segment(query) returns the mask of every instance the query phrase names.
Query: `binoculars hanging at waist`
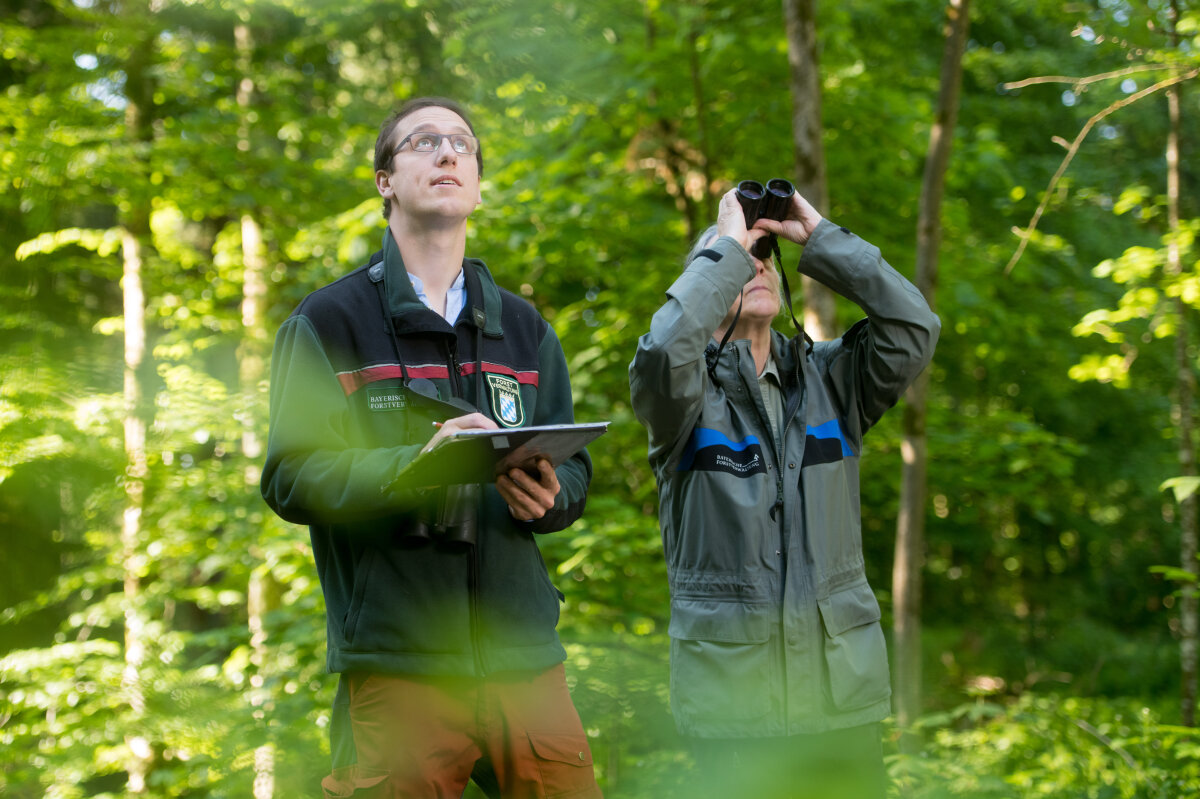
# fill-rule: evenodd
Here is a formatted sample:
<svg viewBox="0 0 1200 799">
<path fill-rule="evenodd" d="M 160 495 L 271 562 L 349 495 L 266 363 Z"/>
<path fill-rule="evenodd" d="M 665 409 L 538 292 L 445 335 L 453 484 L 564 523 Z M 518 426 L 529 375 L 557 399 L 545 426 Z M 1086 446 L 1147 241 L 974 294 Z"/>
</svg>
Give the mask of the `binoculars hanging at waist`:
<svg viewBox="0 0 1200 799">
<path fill-rule="evenodd" d="M 481 486 L 477 484 L 448 485 L 431 492 L 429 496 L 433 500 L 419 515 L 404 535 L 410 545 L 419 545 L 427 543 L 462 548 L 474 546 L 477 539 L 478 516 L 480 508 Z"/>
</svg>

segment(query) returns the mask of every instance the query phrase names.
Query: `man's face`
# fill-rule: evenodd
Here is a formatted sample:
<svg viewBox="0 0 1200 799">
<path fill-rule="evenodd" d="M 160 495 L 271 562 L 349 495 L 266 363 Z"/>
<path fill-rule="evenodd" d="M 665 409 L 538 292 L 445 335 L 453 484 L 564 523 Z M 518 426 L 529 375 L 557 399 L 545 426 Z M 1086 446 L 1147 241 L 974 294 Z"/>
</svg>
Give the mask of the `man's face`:
<svg viewBox="0 0 1200 799">
<path fill-rule="evenodd" d="M 481 201 L 480 180 L 476 155 L 457 154 L 448 138 L 443 138 L 433 152 L 419 152 L 412 150 L 411 141 L 404 144 L 391 156 L 391 172 L 380 170 L 376 175 L 377 188 L 382 196 L 391 200 L 391 215 L 420 219 L 426 224 L 440 220 L 454 225 L 464 221 Z M 437 106 L 420 108 L 397 121 L 392 138 L 393 148 L 413 132 L 471 135 L 470 128 L 459 115 L 447 109 Z"/>
</svg>

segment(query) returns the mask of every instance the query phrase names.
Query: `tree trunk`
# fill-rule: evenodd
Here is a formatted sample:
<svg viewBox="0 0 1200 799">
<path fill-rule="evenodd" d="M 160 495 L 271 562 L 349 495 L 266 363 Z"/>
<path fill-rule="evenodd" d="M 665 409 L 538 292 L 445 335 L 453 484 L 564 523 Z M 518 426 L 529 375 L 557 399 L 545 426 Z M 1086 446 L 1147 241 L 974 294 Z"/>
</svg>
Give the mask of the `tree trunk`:
<svg viewBox="0 0 1200 799">
<path fill-rule="evenodd" d="M 131 729 L 145 712 L 145 699 L 141 679 L 141 668 L 145 658 L 145 616 L 140 599 L 141 528 L 146 470 L 146 424 L 143 417 L 144 397 L 140 376 L 145 350 L 145 307 L 142 283 L 142 248 L 137 236 L 127 229 L 123 234 L 123 270 L 122 287 L 124 306 L 125 349 L 124 362 L 124 440 L 127 460 L 125 480 L 125 502 L 121 532 L 124 608 L 124 668 L 122 682 L 132 714 Z M 141 735 L 126 735 L 126 742 L 129 752 L 127 765 L 128 791 L 132 794 L 144 794 L 151 752 L 148 740 Z"/>
<path fill-rule="evenodd" d="M 265 553 L 256 545 L 250 555 L 261 563 L 251 573 L 247 590 L 247 614 L 250 637 L 252 672 L 249 696 L 253 716 L 263 730 L 269 730 L 268 715 L 272 704 L 267 684 L 270 668 L 269 639 L 266 616 L 279 608 L 282 590 Z M 260 297 L 265 293 L 260 230 L 254 217 L 247 212 L 242 218 L 244 269 L 243 324 L 243 345 L 240 353 L 239 372 L 242 389 L 247 396 L 253 397 L 264 374 L 265 361 L 260 351 L 260 341 L 263 328 Z M 253 799 L 272 799 L 275 787 L 274 744 L 269 738 L 255 749 Z M 246 459 L 245 478 L 248 493 L 256 493 L 260 470 L 256 460 L 261 453 L 261 443 L 254 426 L 259 415 L 251 413 L 243 423 L 242 450 Z M 246 404 L 252 408 L 259 404 L 254 398 Z"/>
<path fill-rule="evenodd" d="M 243 332 L 238 352 L 239 382 L 249 410 L 242 422 L 242 454 L 245 459 L 245 481 L 248 493 L 256 493 L 260 472 L 257 460 L 263 451 L 256 425 L 259 418 L 259 385 L 265 376 L 267 336 L 263 315 L 266 292 L 266 262 L 262 232 L 253 207 L 244 211 L 241 218 L 243 273 L 243 293 L 241 305 Z M 252 570 L 247 589 L 247 613 L 251 650 L 250 702 L 253 716 L 262 730 L 269 730 L 270 692 L 267 686 L 270 662 L 267 615 L 280 606 L 281 586 L 273 574 L 266 554 L 256 546 L 250 554 L 261 563 Z M 240 77 L 236 94 L 240 117 L 237 146 L 240 153 L 251 153 L 251 108 L 254 90 L 254 42 L 249 26 L 245 19 L 235 25 L 234 34 Z M 267 732 L 267 740 L 255 749 L 253 799 L 272 799 L 275 788 L 275 747 Z"/>
<path fill-rule="evenodd" d="M 902 732 L 901 748 L 910 753 L 919 748 L 920 742 L 910 731 L 921 710 L 921 649 L 920 622 L 926 503 L 927 448 L 926 422 L 929 373 L 927 368 L 906 392 L 902 428 L 902 478 L 893 579 L 897 723 Z M 969 22 L 969 0 L 949 0 L 936 120 L 932 128 L 922 184 L 917 233 L 915 282 L 932 309 L 935 305 L 941 231 L 940 214 L 959 101 L 962 59 Z"/>
<path fill-rule="evenodd" d="M 147 561 L 142 520 L 147 462 L 146 452 L 149 409 L 144 384 L 147 344 L 143 279 L 146 254 L 150 248 L 150 204 L 143 194 L 148 168 L 146 149 L 153 138 L 150 110 L 153 91 L 150 75 L 154 52 L 153 39 L 145 39 L 135 46 L 125 66 L 126 80 L 125 137 L 130 149 L 133 175 L 128 185 L 127 208 L 121 213 L 123 273 L 122 280 L 124 335 L 124 440 L 126 454 L 125 501 L 121 529 L 124 617 L 124 664 L 122 682 L 131 713 L 128 730 L 139 731 L 146 707 L 142 669 L 148 650 L 147 616 L 141 594 L 141 576 Z M 128 732 L 125 737 L 127 749 L 127 793 L 134 795 L 145 794 L 153 752 L 152 742 L 141 732 Z"/>
<path fill-rule="evenodd" d="M 257 397 L 259 385 L 265 376 L 268 341 L 268 334 L 264 323 L 263 308 L 267 292 L 265 251 L 262 231 L 253 207 L 244 211 L 240 219 L 241 229 L 243 272 L 243 294 L 241 304 L 243 333 L 238 352 L 239 380 L 242 391 Z M 253 146 L 250 139 L 250 113 L 254 90 L 253 71 L 253 39 L 248 25 L 243 22 L 235 26 L 234 35 L 241 75 L 236 95 L 240 116 L 237 147 L 240 153 L 249 153 Z M 263 452 L 256 427 L 257 413 L 248 412 L 242 423 L 242 451 L 248 462 L 246 476 L 247 484 L 257 484 L 259 475 L 255 461 Z M 256 404 L 250 403 L 247 407 L 254 408 Z"/>
<path fill-rule="evenodd" d="M 264 730 L 269 729 L 270 694 L 266 679 L 269 672 L 268 632 L 265 621 L 268 614 L 280 607 L 281 589 L 278 581 L 271 572 L 268 564 L 264 563 L 253 571 L 248 585 L 247 600 L 248 622 L 250 631 L 251 661 L 254 671 L 251 675 L 249 697 L 255 722 Z M 255 749 L 253 791 L 253 799 L 272 799 L 275 787 L 275 743 L 269 739 Z"/>
<path fill-rule="evenodd" d="M 790 84 L 793 103 L 792 127 L 796 169 L 794 186 L 822 215 L 828 216 L 828 193 L 822 137 L 821 106 L 821 91 L 816 26 L 816 0 L 784 0 L 783 5 L 790 71 Z M 804 301 L 803 326 L 814 340 L 832 340 L 836 335 L 836 312 L 835 295 L 829 288 L 803 275 L 801 282 Z"/>
<path fill-rule="evenodd" d="M 1178 321 L 1176 340 L 1176 387 L 1179 423 L 1179 459 L 1181 476 L 1193 478 L 1196 474 L 1196 457 L 1192 416 L 1195 392 L 1195 380 L 1188 351 L 1190 346 L 1188 305 L 1181 297 L 1174 300 Z M 1181 235 L 1179 207 L 1180 193 L 1180 169 L 1179 146 L 1181 123 L 1180 84 L 1167 87 L 1169 126 L 1166 152 L 1168 225 L 1167 274 L 1177 280 L 1183 273 L 1179 241 Z M 1182 582 L 1180 609 L 1181 633 L 1180 649 L 1181 671 L 1181 721 L 1186 726 L 1195 726 L 1197 691 L 1197 667 L 1198 607 L 1196 582 Z M 1197 493 L 1192 491 L 1181 503 L 1181 569 L 1195 574 L 1197 570 Z M 1172 0 L 1170 7 L 1171 23 L 1171 43 L 1174 48 L 1179 48 L 1179 39 L 1175 24 L 1179 17 L 1178 1 Z"/>
<path fill-rule="evenodd" d="M 697 138 L 700 162 L 699 166 L 703 179 L 703 194 L 705 201 L 714 184 L 710 169 L 711 155 L 708 132 L 707 102 L 705 96 L 698 46 L 699 32 L 698 27 L 694 27 L 689 34 L 689 69 L 697 122 Z M 708 224 L 698 224 L 698 230 L 689 238 L 693 238 Z"/>
</svg>

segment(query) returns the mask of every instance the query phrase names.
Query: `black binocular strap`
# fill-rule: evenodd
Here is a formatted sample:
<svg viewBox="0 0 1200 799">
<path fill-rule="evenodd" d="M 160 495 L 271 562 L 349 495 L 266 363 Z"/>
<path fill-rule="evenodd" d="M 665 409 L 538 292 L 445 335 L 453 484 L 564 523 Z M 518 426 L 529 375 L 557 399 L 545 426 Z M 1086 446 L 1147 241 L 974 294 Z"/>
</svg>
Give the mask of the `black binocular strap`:
<svg viewBox="0 0 1200 799">
<path fill-rule="evenodd" d="M 487 323 L 487 316 L 486 311 L 482 304 L 482 285 L 478 272 L 471 263 L 464 262 L 463 267 L 468 300 L 471 304 L 472 320 L 476 328 L 476 405 L 482 408 L 484 403 L 485 389 L 482 356 L 484 329 Z"/>
<path fill-rule="evenodd" d="M 472 304 L 473 320 L 476 327 L 476 401 L 475 405 L 477 410 L 484 395 L 485 389 L 482 360 L 483 332 L 487 319 L 485 310 L 480 306 Z M 387 304 L 384 280 L 376 280 L 377 295 L 387 331 L 393 344 L 394 352 L 400 367 L 402 380 L 405 386 L 409 385 L 408 371 L 402 355 L 399 343 Z M 478 275 L 467 263 L 463 265 L 468 287 L 468 301 L 480 297 L 482 289 Z M 383 254 L 380 250 L 372 258 L 368 266 L 373 266 L 383 260 Z"/>
<path fill-rule="evenodd" d="M 371 280 L 375 285 L 385 328 L 393 344 L 394 352 L 401 370 L 402 384 L 407 387 L 409 383 L 409 378 L 406 366 L 404 362 L 393 322 L 387 303 L 384 279 L 380 276 L 378 280 Z M 383 261 L 383 252 L 379 251 L 373 255 L 369 263 L 370 268 Z"/>
<path fill-rule="evenodd" d="M 770 238 L 771 253 L 782 280 L 783 292 L 787 305 L 790 317 L 797 332 L 804 340 L 806 344 L 806 350 L 810 350 L 813 342 L 795 316 L 790 287 L 782 262 L 782 258 L 777 239 L 773 234 Z M 715 355 L 708 364 L 708 371 L 713 374 L 721 353 L 728 342 L 738 322 L 742 308 L 743 295 L 739 292 L 739 302 L 732 321 L 718 345 Z"/>
</svg>

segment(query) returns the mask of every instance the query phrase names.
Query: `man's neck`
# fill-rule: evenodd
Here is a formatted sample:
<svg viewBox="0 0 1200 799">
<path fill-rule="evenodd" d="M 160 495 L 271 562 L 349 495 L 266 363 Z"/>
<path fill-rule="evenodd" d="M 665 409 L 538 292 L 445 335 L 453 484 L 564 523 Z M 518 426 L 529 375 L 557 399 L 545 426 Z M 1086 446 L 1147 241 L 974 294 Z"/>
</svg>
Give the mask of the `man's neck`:
<svg viewBox="0 0 1200 799">
<path fill-rule="evenodd" d="M 406 270 L 419 278 L 432 302 L 444 305 L 446 294 L 461 270 L 465 251 L 466 224 L 442 228 L 417 227 L 403 224 L 400 219 L 391 219 L 388 224 L 399 250 Z"/>
</svg>

